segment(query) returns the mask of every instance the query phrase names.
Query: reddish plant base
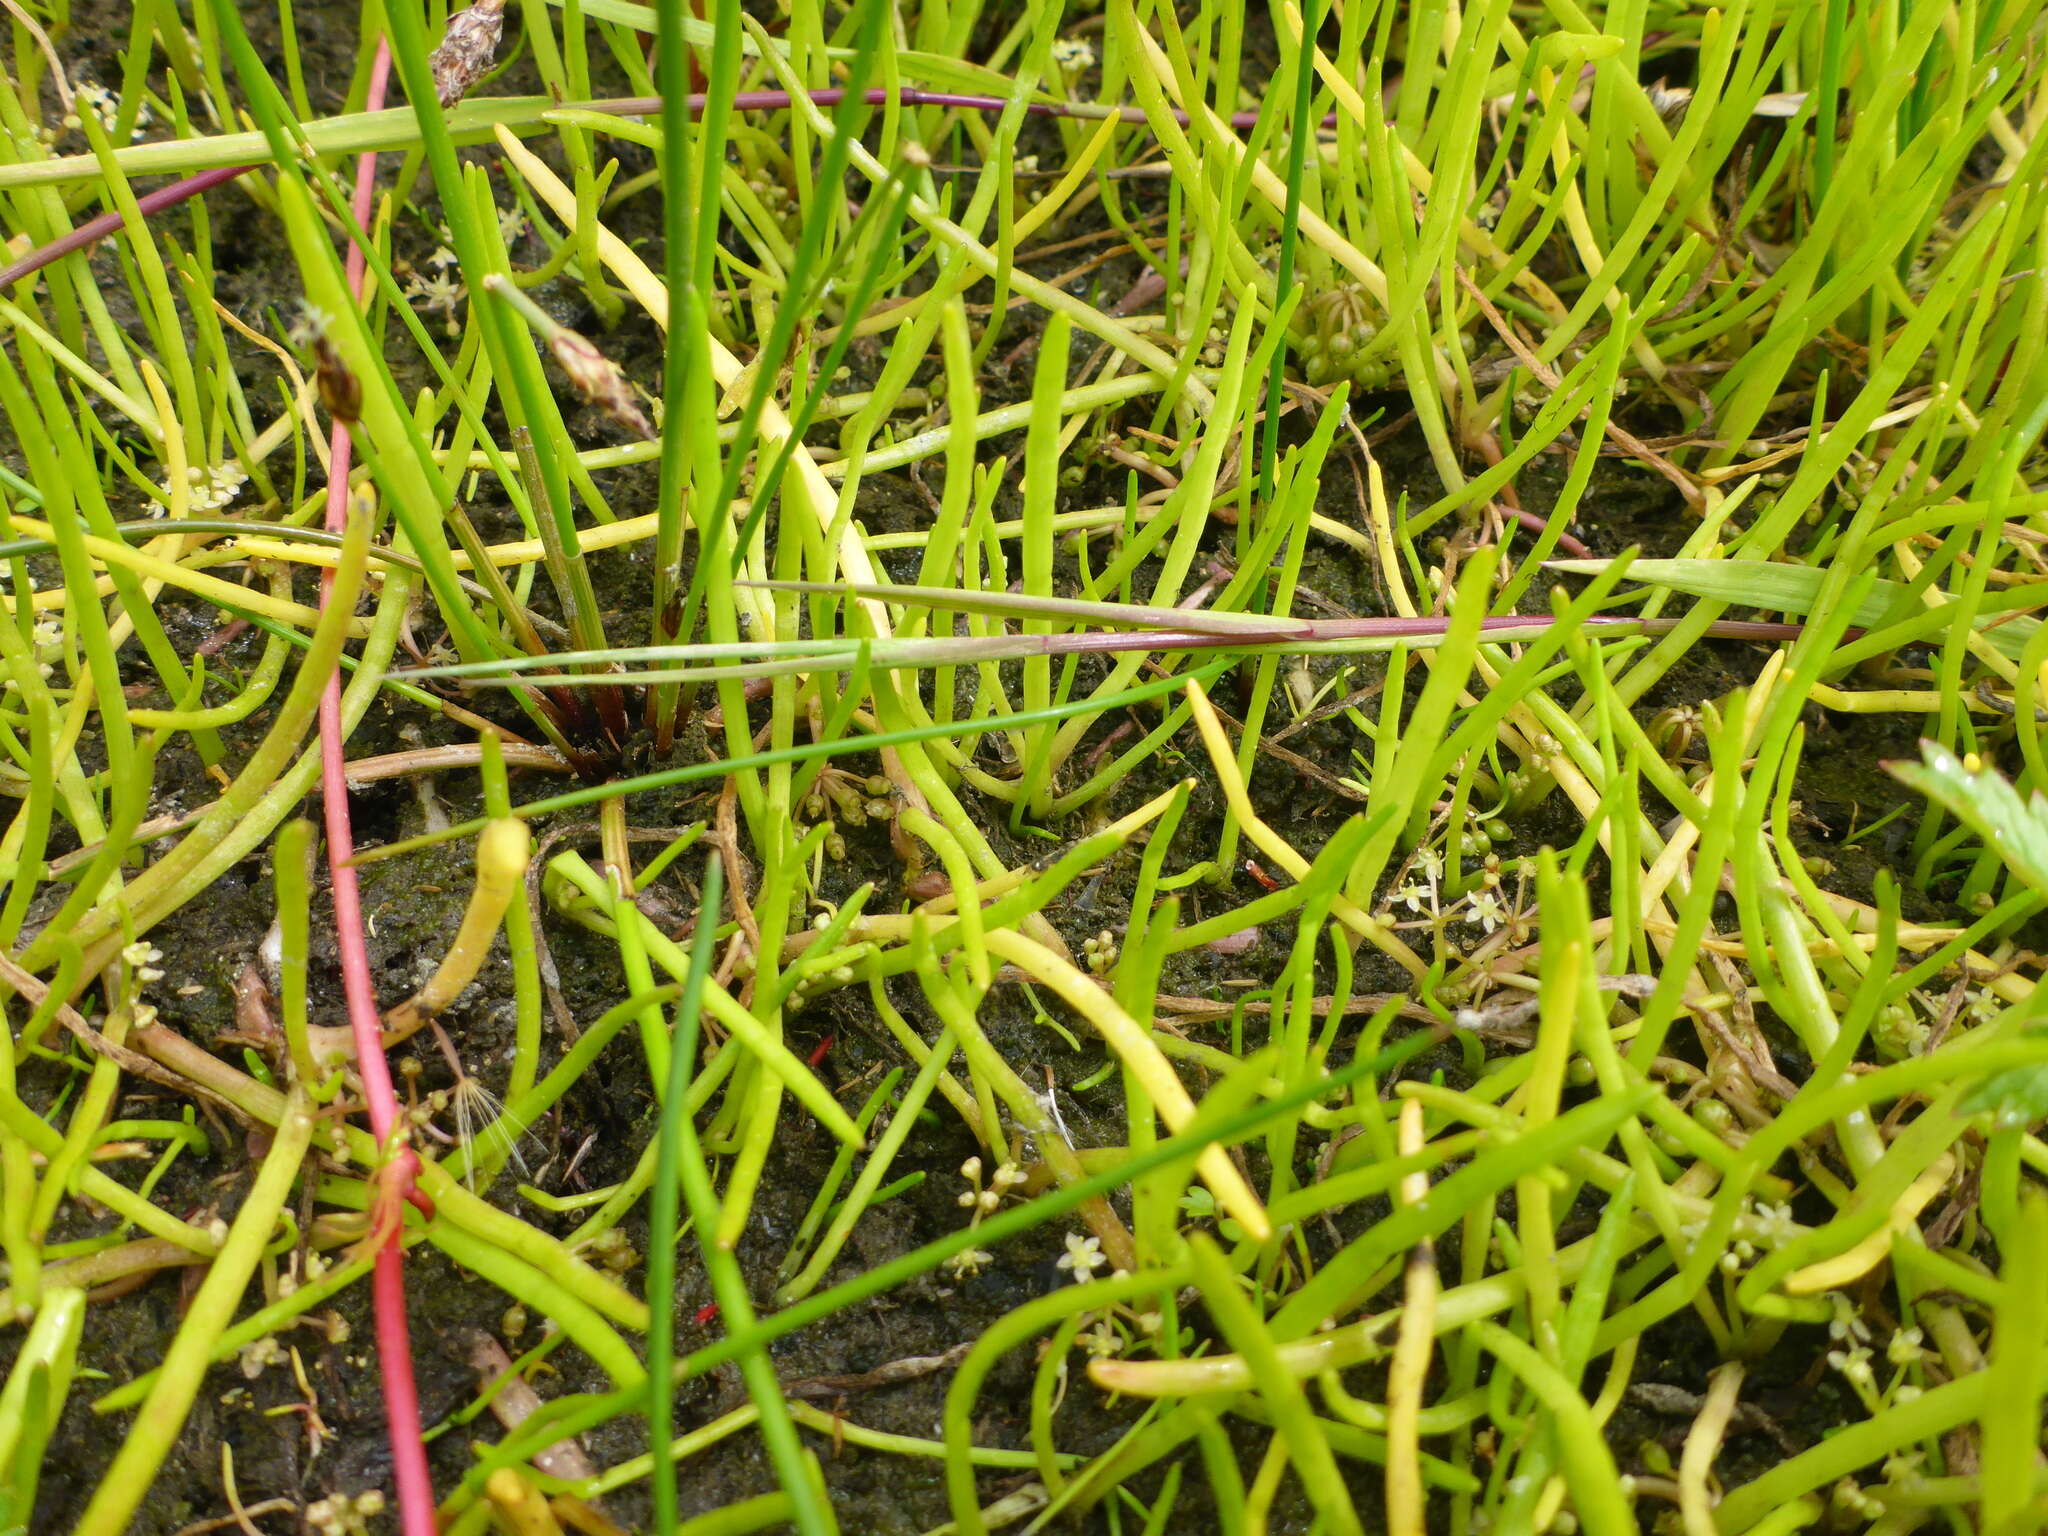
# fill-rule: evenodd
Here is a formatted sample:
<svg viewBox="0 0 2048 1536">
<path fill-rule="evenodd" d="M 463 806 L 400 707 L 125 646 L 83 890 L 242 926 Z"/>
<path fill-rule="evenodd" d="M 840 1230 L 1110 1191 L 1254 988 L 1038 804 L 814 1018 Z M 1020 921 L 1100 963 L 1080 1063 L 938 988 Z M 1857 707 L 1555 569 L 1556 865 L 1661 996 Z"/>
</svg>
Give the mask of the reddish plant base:
<svg viewBox="0 0 2048 1536">
<path fill-rule="evenodd" d="M 364 937 L 346 786 L 339 672 L 329 680 L 319 709 L 323 807 L 337 937 L 347 1010 L 356 1043 L 357 1065 L 372 1132 L 389 1159 L 377 1172 L 370 1241 L 377 1243 L 373 1280 L 373 1307 L 399 1521 L 405 1536 L 433 1536 L 437 1529 L 433 1493 L 421 1431 L 410 1348 L 403 1266 L 403 1205 L 412 1195 L 417 1159 L 403 1142 L 400 1112 L 383 1046 L 382 1025 Z M 326 527 L 341 532 L 350 516 L 348 483 L 353 444 L 347 422 L 337 418 L 332 425 Z M 358 158 L 352 206 L 358 224 L 367 228 L 372 212 L 376 155 L 368 152 Z M 369 110 L 382 106 L 390 69 L 389 44 L 380 41 L 370 81 Z M 346 278 L 359 303 L 363 294 L 367 261 L 353 240 L 346 256 Z M 328 602 L 333 576 L 332 569 L 322 572 L 321 607 Z"/>
</svg>

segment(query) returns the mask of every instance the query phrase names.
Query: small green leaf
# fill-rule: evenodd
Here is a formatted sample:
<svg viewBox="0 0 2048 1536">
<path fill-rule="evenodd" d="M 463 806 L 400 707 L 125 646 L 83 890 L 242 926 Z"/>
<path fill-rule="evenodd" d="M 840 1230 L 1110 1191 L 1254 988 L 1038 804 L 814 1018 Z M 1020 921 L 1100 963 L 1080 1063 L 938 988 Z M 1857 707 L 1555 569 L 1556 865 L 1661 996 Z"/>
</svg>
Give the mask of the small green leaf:
<svg viewBox="0 0 2048 1536">
<path fill-rule="evenodd" d="M 2033 1126 L 2048 1118 L 2048 1066 L 2032 1065 L 1997 1072 L 1975 1085 L 1959 1103 L 1960 1112 L 1971 1115 L 1988 1112 L 1993 1114 L 2001 1125 Z"/>
<path fill-rule="evenodd" d="M 1885 765 L 1892 774 L 1957 817 L 1983 838 L 2018 875 L 2039 891 L 2048 895 L 2048 801 L 2038 792 L 2024 801 L 2007 778 L 1970 757 L 1962 758 L 1936 743 L 1922 740 L 1922 763 L 1894 762 Z"/>
</svg>

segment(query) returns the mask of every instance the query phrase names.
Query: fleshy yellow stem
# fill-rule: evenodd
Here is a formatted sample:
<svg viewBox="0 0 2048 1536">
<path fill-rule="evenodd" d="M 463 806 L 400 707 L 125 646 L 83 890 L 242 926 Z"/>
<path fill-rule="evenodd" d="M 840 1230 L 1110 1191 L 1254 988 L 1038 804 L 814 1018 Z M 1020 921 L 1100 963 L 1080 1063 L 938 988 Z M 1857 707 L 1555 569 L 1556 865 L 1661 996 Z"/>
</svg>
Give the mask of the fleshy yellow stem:
<svg viewBox="0 0 2048 1536">
<path fill-rule="evenodd" d="M 476 883 L 458 934 L 433 977 L 410 999 L 389 1011 L 384 1019 L 387 1045 L 405 1039 L 452 1004 L 479 972 L 513 896 L 525 877 L 531 839 L 524 821 L 508 816 L 490 820 L 478 838 Z"/>
</svg>

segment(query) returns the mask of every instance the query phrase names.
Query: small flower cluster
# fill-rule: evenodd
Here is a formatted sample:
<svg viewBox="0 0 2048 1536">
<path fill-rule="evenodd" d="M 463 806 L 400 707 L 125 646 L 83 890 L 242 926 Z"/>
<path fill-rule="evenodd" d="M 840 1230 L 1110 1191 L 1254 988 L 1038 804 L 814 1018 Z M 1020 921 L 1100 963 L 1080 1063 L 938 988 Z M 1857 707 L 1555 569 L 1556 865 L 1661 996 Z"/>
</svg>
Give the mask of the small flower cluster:
<svg viewBox="0 0 2048 1536">
<path fill-rule="evenodd" d="M 986 1250 L 970 1247 L 952 1256 L 946 1263 L 947 1267 L 956 1278 L 972 1278 L 993 1262 L 994 1255 Z"/>
<path fill-rule="evenodd" d="M 1087 40 L 1079 38 L 1055 40 L 1050 51 L 1053 62 L 1071 76 L 1094 66 L 1097 61 L 1095 50 Z"/>
<path fill-rule="evenodd" d="M 1322 388 L 1347 380 L 1361 390 L 1383 388 L 1392 376 L 1386 355 L 1367 356 L 1379 335 L 1379 309 L 1359 284 L 1346 284 L 1316 296 L 1297 312 L 1295 349 L 1307 382 Z"/>
<path fill-rule="evenodd" d="M 328 1273 L 332 1266 L 330 1261 L 316 1251 L 307 1248 L 303 1256 L 303 1281 L 288 1273 L 279 1279 L 279 1295 L 288 1295 L 295 1291 L 300 1284 L 316 1281 Z"/>
<path fill-rule="evenodd" d="M 468 290 L 452 270 L 456 262 L 453 252 L 444 245 L 436 249 L 427 259 L 426 265 L 434 270 L 430 273 L 416 271 L 406 281 L 401 291 L 421 315 L 446 314 L 446 331 L 451 337 L 459 333 L 455 315 Z"/>
<path fill-rule="evenodd" d="M 826 826 L 825 854 L 835 862 L 846 858 L 847 845 L 839 826 L 863 827 L 871 821 L 886 822 L 893 820 L 897 810 L 892 782 L 880 774 L 862 779 L 839 770 L 828 769 L 821 773 L 815 787 L 804 803 L 803 812 L 809 822 Z"/>
<path fill-rule="evenodd" d="M 1503 895 L 1504 865 L 1498 854 L 1486 851 L 1479 871 L 1480 885 L 1466 899 L 1465 923 L 1478 926 L 1487 936 L 1504 927 L 1511 942 L 1522 943 L 1528 936 L 1531 916 L 1525 902 L 1528 871 L 1525 863 L 1518 861 L 1515 867 L 1516 889 L 1511 898 Z"/>
<path fill-rule="evenodd" d="M 370 1489 L 356 1495 L 336 1494 L 309 1504 L 304 1511 L 304 1521 L 317 1536 L 367 1536 L 370 1521 L 384 1513 L 387 1504 L 384 1494 L 379 1489 Z"/>
<path fill-rule="evenodd" d="M 640 1256 L 623 1230 L 611 1226 L 601 1231 L 591 1240 L 586 1250 L 600 1268 L 615 1276 L 623 1277 L 639 1264 Z"/>
<path fill-rule="evenodd" d="M 31 633 L 31 646 L 39 674 L 46 679 L 54 676 L 58 662 L 62 660 L 64 653 L 64 632 L 60 621 L 54 617 L 42 617 L 37 620 Z M 11 690 L 16 687 L 15 679 L 9 677 L 7 687 Z"/>
<path fill-rule="evenodd" d="M 1834 1514 L 1845 1526 L 1855 1522 L 1874 1522 L 1886 1512 L 1886 1505 L 1850 1477 L 1844 1476 L 1830 1490 L 1830 1503 Z"/>
<path fill-rule="evenodd" d="M 1025 1182 L 1026 1174 L 1016 1163 L 1005 1161 L 996 1167 L 986 1188 L 980 1182 L 984 1164 L 978 1155 L 967 1159 L 961 1166 L 961 1176 L 969 1181 L 971 1189 L 961 1193 L 957 1200 L 958 1205 L 974 1211 L 973 1224 L 994 1213 L 1010 1190 Z"/>
<path fill-rule="evenodd" d="M 986 1187 L 982 1181 L 984 1165 L 980 1156 L 971 1156 L 961 1165 L 960 1174 L 972 1186 L 957 1197 L 957 1204 L 971 1211 L 970 1228 L 978 1227 L 984 1218 L 994 1213 L 1011 1191 L 1025 1182 L 1027 1174 L 1014 1162 L 1004 1161 L 995 1168 Z M 993 1261 L 993 1254 L 978 1248 L 968 1248 L 947 1261 L 949 1268 L 957 1278 L 971 1277 Z"/>
<path fill-rule="evenodd" d="M 119 98 L 115 92 L 95 80 L 80 80 L 72 82 L 73 112 L 65 119 L 64 126 L 69 129 L 79 126 L 78 111 L 90 110 L 105 129 L 111 131 L 117 127 L 120 108 Z M 142 140 L 145 129 L 153 123 L 153 114 L 149 102 L 145 100 L 140 104 L 129 134 L 130 142 Z"/>
<path fill-rule="evenodd" d="M 1411 916 L 1400 921 L 1403 927 L 1430 927 L 1442 939 L 1445 927 L 1452 921 L 1475 927 L 1488 937 L 1504 929 L 1510 942 L 1525 943 L 1533 916 L 1525 901 L 1530 870 L 1528 860 L 1503 860 L 1494 847 L 1510 835 L 1497 815 L 1479 816 L 1455 835 L 1455 857 L 1480 859 L 1476 888 L 1446 908 L 1441 885 L 1449 851 L 1427 844 L 1416 851 L 1396 878 L 1397 883 L 1386 900 L 1387 909 L 1404 908 Z M 1503 884 L 1509 873 L 1515 876 L 1515 890 L 1509 896 Z"/>
<path fill-rule="evenodd" d="M 1680 705 L 1665 709 L 1652 718 L 1645 733 L 1667 762 L 1675 763 L 1684 758 L 1697 737 L 1706 729 L 1707 719 L 1698 705 Z"/>
<path fill-rule="evenodd" d="M 140 939 L 125 946 L 121 953 L 121 958 L 137 984 L 148 984 L 161 980 L 165 973 L 158 967 L 165 957 L 163 951 Z"/>
<path fill-rule="evenodd" d="M 248 483 L 249 476 L 239 462 L 231 459 L 214 466 L 191 465 L 186 468 L 186 505 L 189 513 L 202 515 L 227 507 L 235 501 Z M 151 509 L 150 516 L 160 518 L 166 515 L 173 497 L 173 487 L 167 481 L 158 487 L 162 501 Z"/>
<path fill-rule="evenodd" d="M 763 173 L 745 177 L 745 184 L 758 199 L 765 210 L 777 218 L 789 214 L 795 206 L 795 199 L 788 187 L 780 178 Z"/>
<path fill-rule="evenodd" d="M 1103 930 L 1098 935 L 1085 939 L 1083 943 L 1083 959 L 1089 971 L 1098 976 L 1104 975 L 1114 968 L 1119 956 L 1119 949 L 1115 935 L 1110 930 Z"/>
<path fill-rule="evenodd" d="M 1790 1206 L 1759 1202 L 1753 1205 L 1746 1203 L 1735 1224 L 1733 1240 L 1717 1262 L 1724 1273 L 1735 1274 L 1755 1260 L 1759 1250 L 1776 1250 L 1805 1231 L 1794 1218 Z M 1680 1234 L 1690 1244 L 1697 1244 L 1704 1235 L 1707 1223 L 1703 1220 L 1680 1225 Z"/>
<path fill-rule="evenodd" d="M 1894 1369 L 1889 1387 L 1880 1387 L 1874 1365 L 1875 1353 L 1871 1332 L 1847 1298 L 1836 1293 L 1831 1298 L 1835 1315 L 1829 1326 L 1830 1338 L 1839 1346 L 1827 1352 L 1827 1364 L 1844 1378 L 1870 1413 L 1912 1402 L 1921 1395 L 1922 1388 L 1906 1378 L 1926 1356 L 1923 1331 L 1913 1327 L 1893 1331 L 1884 1346 L 1884 1358 Z"/>
<path fill-rule="evenodd" d="M 1906 998 L 1889 1004 L 1879 1009 L 1871 1025 L 1871 1037 L 1881 1059 L 1902 1060 L 1921 1053 L 1931 1036 L 1931 1026 L 1916 1013 L 1911 998 Z"/>
<path fill-rule="evenodd" d="M 873 950 L 873 944 L 861 944 L 835 950 L 829 956 L 807 957 L 804 967 L 798 971 L 790 997 L 790 1007 L 794 1011 L 806 1004 L 819 992 L 853 984 L 859 976 L 851 960 Z M 835 916 L 828 906 L 812 919 L 812 930 L 822 932 L 831 926 Z M 828 958 L 838 959 L 841 963 L 826 965 L 822 962 Z"/>
<path fill-rule="evenodd" d="M 1091 1323 L 1077 1335 L 1076 1343 L 1092 1358 L 1100 1359 L 1123 1355 L 1136 1338 L 1155 1339 L 1162 1326 L 1162 1315 L 1156 1311 L 1139 1312 L 1113 1305 L 1095 1314 Z M 1056 1268 L 1069 1273 L 1077 1285 L 1090 1281 L 1098 1270 L 1109 1269 L 1110 1261 L 1102 1251 L 1098 1236 L 1069 1233 L 1064 1237 L 1065 1251 L 1056 1261 Z M 1126 1272 L 1112 1269 L 1111 1278 L 1119 1278 Z"/>
<path fill-rule="evenodd" d="M 274 1335 L 264 1335 L 243 1348 L 238 1355 L 238 1365 L 242 1375 L 249 1380 L 256 1380 L 269 1365 L 288 1363 L 289 1357 L 287 1352 Z"/>
<path fill-rule="evenodd" d="M 2002 1016 L 2007 1008 L 2007 1004 L 1988 988 L 1975 988 L 1970 991 L 1962 1011 L 1963 1020 L 1971 1027 L 1979 1027 L 1990 1024 Z"/>
<path fill-rule="evenodd" d="M 1415 914 L 1426 914 L 1433 918 L 1440 915 L 1439 887 L 1444 868 L 1442 856 L 1433 847 L 1425 846 L 1416 853 L 1409 863 L 1409 873 L 1415 876 L 1394 893 L 1393 899 Z"/>
</svg>

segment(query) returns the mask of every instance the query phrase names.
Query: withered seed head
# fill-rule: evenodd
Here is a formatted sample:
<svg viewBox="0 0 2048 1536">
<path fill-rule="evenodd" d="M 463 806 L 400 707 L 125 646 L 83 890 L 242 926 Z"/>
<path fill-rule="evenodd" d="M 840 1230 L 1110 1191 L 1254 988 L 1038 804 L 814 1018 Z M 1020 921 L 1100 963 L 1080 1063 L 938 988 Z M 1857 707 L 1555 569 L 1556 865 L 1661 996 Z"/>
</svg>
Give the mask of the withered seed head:
<svg viewBox="0 0 2048 1536">
<path fill-rule="evenodd" d="M 492 66 L 502 31 L 505 0 L 480 0 L 450 18 L 443 40 L 430 57 L 430 68 L 440 104 L 445 108 L 458 103 Z"/>
<path fill-rule="evenodd" d="M 316 384 L 319 397 L 334 420 L 352 425 L 359 419 L 363 397 L 361 382 L 327 338 L 323 335 L 315 338 L 312 345 L 316 361 Z"/>
<path fill-rule="evenodd" d="M 1649 101 L 1666 126 L 1675 130 L 1685 118 L 1694 96 L 1694 91 L 1689 87 L 1668 85 L 1661 77 L 1645 90 Z"/>
<path fill-rule="evenodd" d="M 548 338 L 554 357 L 579 393 L 623 428 L 650 442 L 657 437 L 620 369 L 589 340 L 574 330 L 560 327 Z"/>
</svg>

